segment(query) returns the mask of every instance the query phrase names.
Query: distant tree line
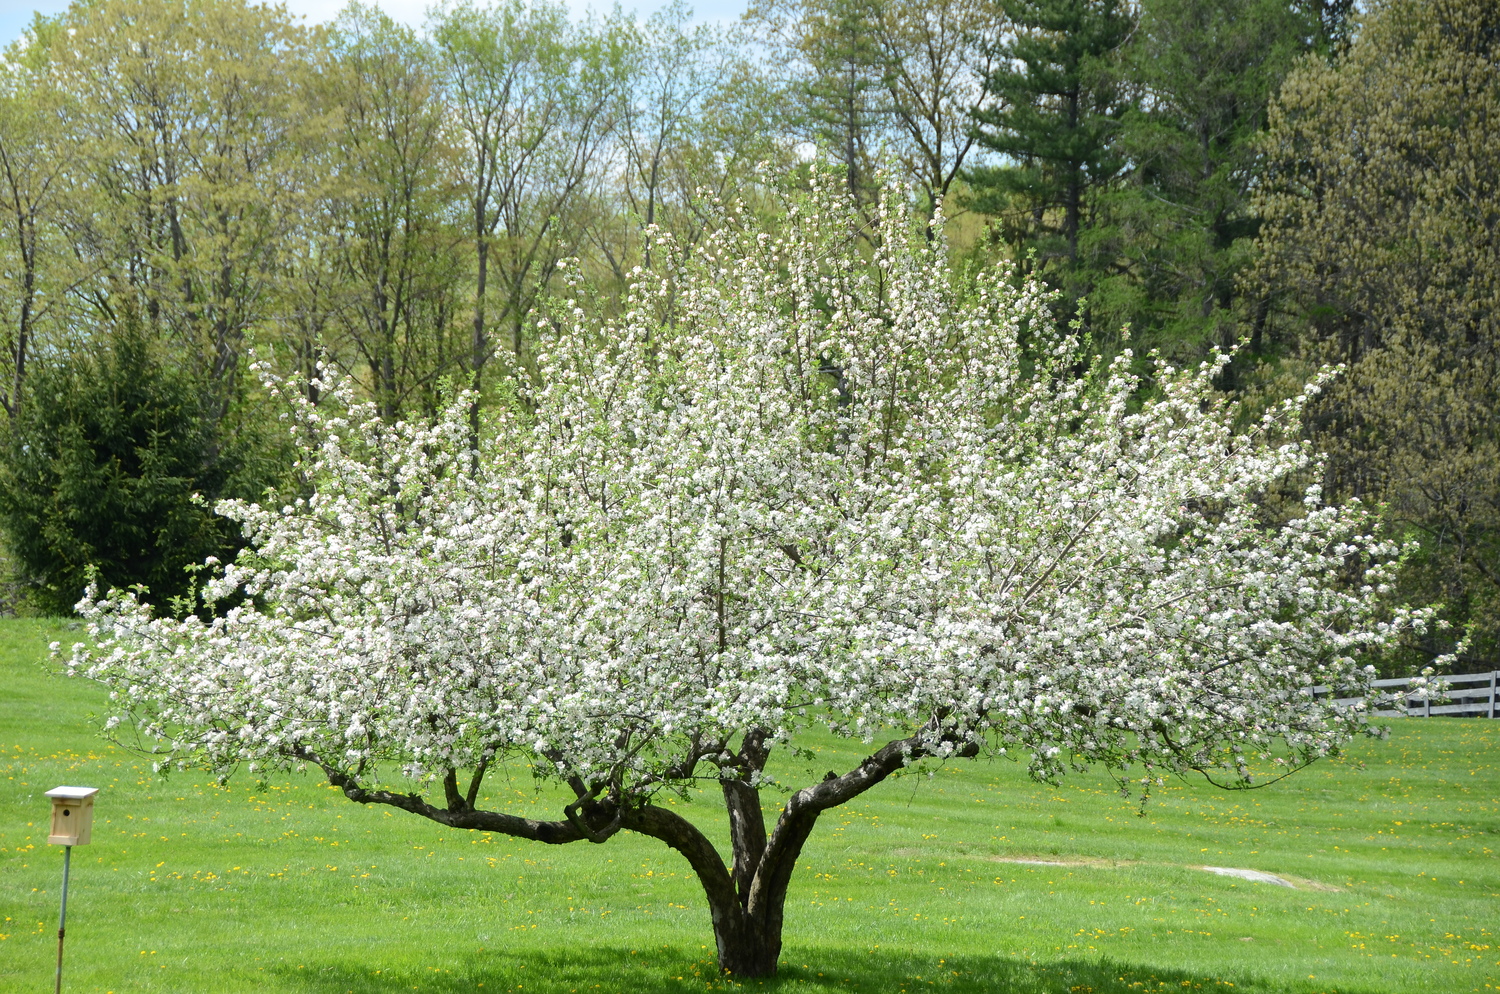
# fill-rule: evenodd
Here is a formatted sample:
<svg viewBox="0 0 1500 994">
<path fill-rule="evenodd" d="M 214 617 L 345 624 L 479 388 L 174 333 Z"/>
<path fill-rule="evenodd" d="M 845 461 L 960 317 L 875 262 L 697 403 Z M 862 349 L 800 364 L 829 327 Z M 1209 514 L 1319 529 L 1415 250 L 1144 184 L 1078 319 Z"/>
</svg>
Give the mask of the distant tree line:
<svg viewBox="0 0 1500 994">
<path fill-rule="evenodd" d="M 242 538 L 210 509 L 217 497 L 297 493 L 299 462 L 262 372 L 280 375 L 320 403 L 319 369 L 345 373 L 387 418 L 432 418 L 454 390 L 472 389 L 481 407 L 511 403 L 536 376 L 530 343 L 553 298 L 609 312 L 643 270 L 669 281 L 677 258 L 704 239 L 720 201 L 740 201 L 770 223 L 821 158 L 872 221 L 886 177 L 906 182 L 917 209 L 944 221 L 955 266 L 1011 264 L 1057 289 L 1062 317 L 1102 353 L 1133 349 L 1151 391 L 1149 353 L 1178 366 L 1237 348 L 1218 385 L 1251 416 L 1330 362 L 1347 370 L 1310 408 L 1309 441 L 1331 455 L 1320 484 L 1327 499 L 1382 503 L 1385 527 L 1414 544 L 1392 600 L 1442 605 L 1447 623 L 1381 664 L 1393 673 L 1421 665 L 1467 638 L 1458 666 L 1500 666 L 1500 348 L 1496 332 L 1500 206 L 1500 10 L 1481 0 L 1237 0 L 758 0 L 735 27 L 696 26 L 680 1 L 643 20 L 619 14 L 576 21 L 548 0 L 439 4 L 418 33 L 357 2 L 316 28 L 245 0 L 78 0 L 64 14 L 37 19 L 0 64 L 0 405 L 0 528 L 18 602 L 33 610 L 69 612 L 92 569 L 106 585 L 143 584 L 158 604 L 191 609 L 195 561 L 233 555 Z M 1297 502 L 1266 495 L 1267 515 Z M 849 249 L 868 253 L 874 224 Z"/>
</svg>

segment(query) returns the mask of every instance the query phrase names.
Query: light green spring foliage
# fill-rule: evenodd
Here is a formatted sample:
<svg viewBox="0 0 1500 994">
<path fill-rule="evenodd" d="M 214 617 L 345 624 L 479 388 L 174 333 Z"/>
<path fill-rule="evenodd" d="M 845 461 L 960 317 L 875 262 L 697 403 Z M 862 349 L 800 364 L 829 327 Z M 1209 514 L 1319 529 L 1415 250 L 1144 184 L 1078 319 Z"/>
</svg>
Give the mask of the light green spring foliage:
<svg viewBox="0 0 1500 994">
<path fill-rule="evenodd" d="M 739 192 L 768 148 L 750 113 L 758 87 L 719 38 L 686 42 L 681 9 L 640 31 L 623 17 L 572 24 L 562 8 L 515 3 L 435 9 L 425 35 L 401 26 L 372 6 L 352 4 L 327 28 L 304 28 L 283 9 L 231 0 L 82 0 L 54 18 L 40 18 L 0 64 L 0 359 L 0 400 L 13 433 L 38 364 L 65 365 L 73 355 L 103 354 L 128 329 L 196 380 L 211 450 L 256 437 L 252 459 L 268 465 L 248 494 L 287 468 L 281 444 L 262 444 L 276 411 L 246 369 L 252 354 L 307 380 L 306 399 L 326 400 L 311 383 L 321 363 L 337 369 L 387 416 L 433 414 L 451 380 L 494 394 L 529 361 L 529 316 L 551 286 L 561 260 L 579 255 L 607 293 L 644 254 L 642 230 L 653 223 L 696 237 L 703 227 L 696 181 L 712 172 L 718 193 Z M 176 576 L 188 557 L 167 538 L 165 523 L 121 542 L 163 549 L 166 574 Z M 174 482 L 180 493 L 225 494 L 204 472 Z M 16 451 L 55 452 L 58 438 L 14 436 Z M 692 124 L 710 107 L 734 121 L 718 128 Z M 498 351 L 508 361 L 487 381 L 479 373 Z M 55 559 L 79 542 L 61 533 L 52 542 Z M 64 501 L 61 518 L 95 513 Z M 71 604 L 78 592 L 61 592 L 46 603 Z M 641 175 L 649 177 L 647 204 L 638 195 Z M 28 568 L 22 586 L 43 582 Z M 111 454 L 94 452 L 107 473 Z"/>
<path fill-rule="evenodd" d="M 86 335 L 102 339 L 128 314 L 169 341 L 187 365 L 200 367 L 227 411 L 236 390 L 241 357 L 252 329 L 275 313 L 281 247 L 303 221 L 309 177 L 302 163 L 309 110 L 296 71 L 309 60 L 316 36 L 268 8 L 190 0 L 170 3 L 100 0 L 77 5 L 34 40 L 36 69 L 27 82 L 47 114 L 42 149 L 47 161 L 67 163 L 58 176 L 60 207 L 45 237 L 66 246 L 76 263 L 56 275 L 67 299 L 57 319 L 83 326 Z"/>
<path fill-rule="evenodd" d="M 88 563 L 126 582 L 152 582 L 163 598 L 183 591 L 186 550 L 225 539 L 188 501 L 193 494 L 260 493 L 279 452 L 246 416 L 241 357 L 280 305 L 284 246 L 302 224 L 307 173 L 302 165 L 307 109 L 281 58 L 294 66 L 307 58 L 316 37 L 267 8 L 208 3 L 147 4 L 99 0 L 37 25 L 24 46 L 13 47 L 1 72 L 0 147 L 7 207 L 0 215 L 0 292 L 6 341 L 5 511 L 17 578 L 42 610 L 67 610 L 76 599 Z"/>
<path fill-rule="evenodd" d="M 1283 305 L 1276 329 L 1309 361 L 1347 363 L 1348 372 L 1308 414 L 1315 442 L 1331 454 L 1326 481 L 1331 493 L 1388 502 L 1391 527 L 1422 546 L 1404 574 L 1404 597 L 1445 604 L 1456 629 L 1414 645 L 1417 659 L 1447 650 L 1465 630 L 1470 640 L 1462 670 L 1491 666 L 1500 636 L 1500 249 L 1494 235 L 1500 205 L 1500 73 L 1500 10 L 1486 0 L 1390 1 L 1373 6 L 1351 48 L 1332 65 L 1308 61 L 1289 77 L 1275 106 L 1264 148 L 1269 170 L 1255 207 L 1267 220 L 1254 279 Z"/>
<path fill-rule="evenodd" d="M 989 78 L 996 60 L 987 43 L 1004 22 L 1001 10 L 981 0 L 763 0 L 752 5 L 746 20 L 768 41 L 781 69 L 778 78 L 793 130 L 840 164 L 849 194 L 873 201 L 882 161 L 899 168 L 916 189 L 929 218 L 942 205 L 977 149 L 970 114 L 989 103 Z"/>
<path fill-rule="evenodd" d="M 578 255 L 608 213 L 601 203 L 600 173 L 604 172 L 621 122 L 619 111 L 630 69 L 626 23 L 619 17 L 601 25 L 573 23 L 561 4 L 511 2 L 489 6 L 461 4 L 434 11 L 430 26 L 446 84 L 439 101 L 456 124 L 452 136 L 462 153 L 455 155 L 457 204 L 468 262 L 461 282 L 471 284 L 471 320 L 462 357 L 475 389 L 483 390 L 482 369 L 497 351 L 515 361 L 522 359 L 525 321 L 564 258 Z"/>
<path fill-rule="evenodd" d="M 460 187 L 455 175 L 463 159 L 443 89 L 443 68 L 432 46 L 373 7 L 351 4 L 333 25 L 327 71 L 311 84 L 319 90 L 318 104 L 328 112 L 330 131 L 317 148 L 331 178 L 320 193 L 324 215 L 309 217 L 317 243 L 326 247 L 333 273 L 329 293 L 333 322 L 322 343 L 327 359 L 357 375 L 365 392 L 388 417 L 407 410 L 432 410 L 437 403 L 434 376 L 453 368 L 466 340 L 458 321 L 464 268 L 461 231 L 449 221 L 459 205 Z"/>
<path fill-rule="evenodd" d="M 553 284 L 559 261 L 578 256 L 610 291 L 645 252 L 642 227 L 661 224 L 680 234 L 702 226 L 701 198 L 741 192 L 762 160 L 780 160 L 780 135 L 750 63 L 721 32 L 689 30 L 686 9 L 675 8 L 640 26 L 624 15 L 573 22 L 561 5 L 510 3 L 440 5 L 420 32 L 395 22 L 374 5 L 352 4 L 326 27 L 307 28 L 281 8 L 231 0 L 81 0 L 53 18 L 40 18 L 0 64 L 0 304 L 8 355 L 3 401 L 22 389 L 25 362 L 101 341 L 128 315 L 201 372 L 226 412 L 255 391 L 242 375 L 252 349 L 289 371 L 327 362 L 353 378 L 388 413 L 436 410 L 442 378 L 467 379 L 498 352 L 525 357 L 530 313 Z"/>
</svg>

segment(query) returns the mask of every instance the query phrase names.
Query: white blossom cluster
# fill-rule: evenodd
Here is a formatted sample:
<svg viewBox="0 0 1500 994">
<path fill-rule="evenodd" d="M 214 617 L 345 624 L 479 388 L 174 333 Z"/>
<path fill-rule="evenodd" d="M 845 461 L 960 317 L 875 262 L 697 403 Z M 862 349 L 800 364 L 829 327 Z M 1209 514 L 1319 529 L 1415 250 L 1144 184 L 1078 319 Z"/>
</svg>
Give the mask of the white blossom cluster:
<svg viewBox="0 0 1500 994">
<path fill-rule="evenodd" d="M 536 386 L 512 406 L 488 414 L 476 445 L 464 396 L 432 424 L 383 423 L 369 406 L 299 407 L 296 429 L 314 442 L 303 468 L 316 490 L 304 500 L 218 506 L 244 526 L 250 548 L 208 580 L 205 595 L 225 609 L 209 619 L 156 616 L 129 591 L 90 594 L 80 604 L 92 639 L 73 648 L 72 668 L 109 685 L 117 718 L 158 739 L 169 760 L 269 769 L 309 762 L 370 782 L 384 769 L 424 779 L 518 755 L 547 773 L 638 795 L 692 777 L 699 764 L 726 761 L 749 729 L 782 743 L 811 723 L 851 736 L 912 735 L 912 755 L 1019 750 L 1039 777 L 1097 761 L 1148 784 L 1165 773 L 1200 768 L 1245 783 L 1258 756 L 1295 766 L 1328 752 L 1363 726 L 1362 707 L 1340 708 L 1310 690 L 1317 683 L 1360 694 L 1371 677 L 1355 660 L 1420 617 L 1380 617 L 1373 604 L 1393 550 L 1374 541 L 1362 510 L 1323 506 L 1314 487 L 1294 521 L 1268 524 L 1259 498 L 1313 461 L 1296 439 L 1300 402 L 1283 403 L 1243 433 L 1210 385 L 1217 366 L 1154 370 L 1155 391 L 1142 403 L 1128 353 L 1109 365 L 1089 364 L 1076 333 L 1056 330 L 1043 289 L 997 272 L 961 279 L 947 269 L 942 241 L 916 236 L 896 194 L 885 199 L 875 231 L 821 192 L 794 208 L 780 235 L 758 231 L 745 214 L 727 209 L 720 231 L 671 272 L 639 272 L 623 315 L 603 321 L 570 301 L 541 326 Z"/>
</svg>

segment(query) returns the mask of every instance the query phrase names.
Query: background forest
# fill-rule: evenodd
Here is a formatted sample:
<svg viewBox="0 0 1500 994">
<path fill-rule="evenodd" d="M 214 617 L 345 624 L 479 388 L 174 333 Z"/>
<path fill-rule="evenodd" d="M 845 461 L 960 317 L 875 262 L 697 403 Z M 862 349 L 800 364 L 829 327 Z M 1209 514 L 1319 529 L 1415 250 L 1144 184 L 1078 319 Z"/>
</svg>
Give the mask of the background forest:
<svg viewBox="0 0 1500 994">
<path fill-rule="evenodd" d="M 1381 503 L 1385 528 L 1413 545 L 1391 601 L 1439 605 L 1448 624 L 1380 663 L 1386 675 L 1411 672 L 1463 642 L 1459 670 L 1500 668 L 1500 6 L 1492 0 L 858 0 L 758 0 L 736 26 L 694 25 L 687 7 L 578 20 L 547 0 L 436 5 L 419 33 L 356 1 L 326 27 L 239 0 L 79 0 L 62 15 L 37 19 L 0 62 L 0 522 L 11 611 L 69 613 L 94 568 L 105 585 L 143 584 L 163 610 L 193 610 L 193 563 L 234 555 L 240 536 L 210 510 L 214 498 L 296 492 L 296 457 L 261 371 L 298 376 L 308 400 L 323 404 L 316 370 L 337 369 L 389 418 L 427 418 L 458 388 L 499 406 L 535 374 L 528 331 L 560 304 L 608 310 L 703 239 L 719 201 L 741 201 L 773 224 L 818 168 L 833 171 L 850 196 L 873 211 L 882 182 L 902 182 L 924 216 L 941 214 L 956 267 L 1009 263 L 1058 290 L 1058 317 L 1106 354 L 1126 347 L 1180 366 L 1237 347 L 1218 385 L 1249 413 L 1297 389 L 1322 364 L 1347 370 L 1313 405 L 1306 432 L 1327 454 L 1324 496 Z"/>
</svg>

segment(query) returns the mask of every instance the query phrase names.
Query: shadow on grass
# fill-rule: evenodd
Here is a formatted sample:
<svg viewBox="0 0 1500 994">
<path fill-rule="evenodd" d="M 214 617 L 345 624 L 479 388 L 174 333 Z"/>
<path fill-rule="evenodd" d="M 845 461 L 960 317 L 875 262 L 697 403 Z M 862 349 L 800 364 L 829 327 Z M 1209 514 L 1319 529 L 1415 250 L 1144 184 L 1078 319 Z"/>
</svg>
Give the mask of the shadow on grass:
<svg viewBox="0 0 1500 994">
<path fill-rule="evenodd" d="M 443 994 L 684 994 L 708 990 L 737 990 L 776 992 L 859 992 L 863 994 L 908 994 L 937 989 L 955 994 L 1159 994 L 1202 991 L 1229 994 L 1269 994 L 1288 990 L 1285 984 L 1240 971 L 1214 976 L 1165 967 L 1123 963 L 1107 959 L 1067 959 L 1039 962 L 1004 956 L 959 956 L 950 958 L 876 950 L 863 952 L 815 948 L 789 950 L 777 978 L 742 981 L 721 976 L 711 959 L 675 946 L 649 950 L 597 947 L 566 951 L 478 952 L 466 960 L 417 969 L 376 970 L 338 965 L 282 972 L 292 986 L 317 994 L 388 994 L 413 990 Z M 1369 988 L 1336 987 L 1337 994 L 1380 994 Z"/>
</svg>

